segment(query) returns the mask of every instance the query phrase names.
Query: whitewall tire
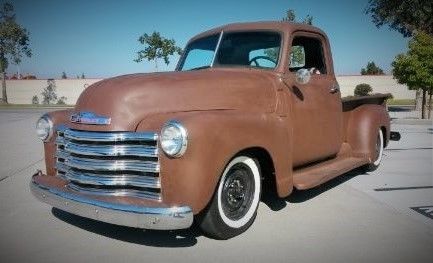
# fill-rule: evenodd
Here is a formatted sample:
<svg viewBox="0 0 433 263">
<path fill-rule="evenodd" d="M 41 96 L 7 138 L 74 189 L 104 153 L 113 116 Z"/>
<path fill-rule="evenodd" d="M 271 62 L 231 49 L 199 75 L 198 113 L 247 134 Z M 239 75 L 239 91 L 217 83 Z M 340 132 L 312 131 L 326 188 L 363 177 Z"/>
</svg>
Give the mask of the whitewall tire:
<svg viewBox="0 0 433 263">
<path fill-rule="evenodd" d="M 261 179 L 260 168 L 257 162 L 249 156 L 237 156 L 230 161 L 225 168 L 222 174 L 214 196 L 209 207 L 203 216 L 199 223 L 203 232 L 209 236 L 218 239 L 227 239 L 232 237 L 238 235 L 248 229 L 255 219 L 260 200 L 261 188 Z"/>
</svg>

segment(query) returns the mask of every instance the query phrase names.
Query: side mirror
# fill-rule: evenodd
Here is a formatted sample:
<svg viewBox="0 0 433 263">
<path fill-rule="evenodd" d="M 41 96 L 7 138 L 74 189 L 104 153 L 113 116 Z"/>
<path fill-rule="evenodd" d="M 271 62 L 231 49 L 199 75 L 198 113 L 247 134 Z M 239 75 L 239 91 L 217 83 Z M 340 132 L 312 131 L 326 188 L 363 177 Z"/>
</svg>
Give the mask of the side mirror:
<svg viewBox="0 0 433 263">
<path fill-rule="evenodd" d="M 310 71 L 304 68 L 300 69 L 296 72 L 296 82 L 300 84 L 306 84 L 310 81 L 311 75 Z"/>
</svg>

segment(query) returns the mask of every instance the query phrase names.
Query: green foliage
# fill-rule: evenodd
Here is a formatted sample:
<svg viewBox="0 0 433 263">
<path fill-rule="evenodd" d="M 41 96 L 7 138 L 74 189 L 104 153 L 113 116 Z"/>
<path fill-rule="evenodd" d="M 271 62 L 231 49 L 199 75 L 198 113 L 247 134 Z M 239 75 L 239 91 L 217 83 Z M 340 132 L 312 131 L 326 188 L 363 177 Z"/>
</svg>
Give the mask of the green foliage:
<svg viewBox="0 0 433 263">
<path fill-rule="evenodd" d="M 293 22 L 297 22 L 296 19 L 296 15 L 294 10 L 292 9 L 290 9 L 286 11 L 286 17 L 282 18 L 282 21 Z M 313 17 L 309 15 L 308 15 L 299 23 L 309 24 L 307 25 L 312 25 L 313 23 Z"/>
<path fill-rule="evenodd" d="M 405 54 L 398 54 L 392 64 L 393 70 L 393 74 L 399 83 L 408 85 L 409 89 L 421 89 L 430 91 L 433 90 L 433 36 L 421 32 L 415 34 L 413 39 L 409 41 L 409 51 Z"/>
<path fill-rule="evenodd" d="M 161 36 L 159 32 L 153 32 L 150 36 L 146 33 L 139 37 L 138 41 L 143 45 L 144 45 L 144 49 L 137 52 L 137 57 L 134 61 L 138 63 L 145 59 L 149 61 L 155 61 L 155 68 L 158 72 L 158 59 L 163 59 L 166 65 L 170 64 L 169 57 L 176 53 L 180 55 L 182 51 L 181 47 L 176 46 L 175 39 L 167 39 Z"/>
<path fill-rule="evenodd" d="M 370 14 L 374 23 L 378 28 L 386 24 L 392 29 L 396 30 L 406 37 L 411 36 L 417 31 L 423 31 L 433 36 L 433 1 L 429 0 L 370 0 L 368 6 L 365 11 L 366 14 Z"/>
<path fill-rule="evenodd" d="M 304 59 L 304 55 L 303 50 L 299 47 L 297 48 L 293 48 L 292 52 L 290 56 L 291 56 L 292 65 L 299 65 L 303 63 L 301 63 Z M 292 22 L 296 23 L 296 15 L 294 9 L 290 9 L 286 11 L 286 17 L 282 18 L 282 21 Z M 278 59 L 277 56 L 279 50 L 275 48 L 271 48 L 264 51 L 264 53 L 269 57 L 275 61 L 279 60 Z M 312 25 L 313 23 L 313 17 L 309 15 L 307 15 L 303 20 L 301 23 Z"/>
<path fill-rule="evenodd" d="M 379 67 L 372 61 L 370 62 L 368 62 L 366 68 L 362 68 L 361 71 L 361 75 L 382 75 L 384 74 L 383 70 Z"/>
<path fill-rule="evenodd" d="M 61 77 L 63 79 L 67 79 L 68 78 L 66 72 L 63 71 Z"/>
<path fill-rule="evenodd" d="M 39 99 L 37 95 L 34 95 L 32 98 L 32 104 L 39 104 Z"/>
<path fill-rule="evenodd" d="M 0 69 L 2 80 L 2 92 L 3 102 L 7 103 L 7 98 L 6 83 L 5 78 L 6 70 L 11 62 L 17 65 L 21 63 L 23 56 L 31 57 L 32 53 L 29 47 L 29 34 L 27 30 L 15 22 L 16 17 L 14 10 L 13 5 L 9 3 L 4 3 L 0 8 Z"/>
<path fill-rule="evenodd" d="M 357 85 L 354 90 L 354 95 L 357 96 L 367 96 L 372 92 L 372 88 L 369 84 L 363 83 Z"/>
<path fill-rule="evenodd" d="M 292 49 L 290 55 L 290 67 L 303 67 L 305 64 L 305 52 L 303 46 L 292 46 Z"/>
<path fill-rule="evenodd" d="M 54 80 L 53 79 L 49 79 L 48 81 L 47 79 L 47 86 L 43 91 L 41 94 L 43 99 L 42 103 L 45 104 L 51 104 L 55 102 L 56 102 L 57 98 L 56 89 L 56 85 Z"/>
<path fill-rule="evenodd" d="M 63 96 L 59 98 L 56 104 L 59 105 L 66 105 L 66 100 L 68 99 L 64 96 Z"/>
<path fill-rule="evenodd" d="M 422 32 L 416 32 L 412 40 L 409 41 L 409 51 L 405 54 L 399 54 L 392 63 L 394 79 L 397 79 L 398 83 L 405 84 L 412 90 L 422 89 L 423 93 L 422 106 L 422 118 L 425 118 L 426 92 L 433 93 L 433 36 Z"/>
</svg>

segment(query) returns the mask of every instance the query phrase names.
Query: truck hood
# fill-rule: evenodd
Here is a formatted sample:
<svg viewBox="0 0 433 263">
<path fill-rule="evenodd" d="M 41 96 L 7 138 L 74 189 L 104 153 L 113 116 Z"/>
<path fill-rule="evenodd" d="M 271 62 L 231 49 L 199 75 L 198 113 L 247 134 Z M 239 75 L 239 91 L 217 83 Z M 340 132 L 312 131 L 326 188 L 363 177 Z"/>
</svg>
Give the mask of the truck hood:
<svg viewBox="0 0 433 263">
<path fill-rule="evenodd" d="M 131 131 L 135 129 L 141 120 L 150 115 L 163 113 L 193 111 L 224 110 L 239 110 L 259 112 L 271 112 L 275 105 L 275 90 L 272 86 L 275 82 L 275 73 L 254 69 L 212 69 L 183 72 L 175 72 L 126 75 L 103 80 L 88 87 L 80 96 L 72 113 L 89 112 L 111 118 L 111 123 L 107 125 L 99 125 L 71 124 L 72 128 L 94 130 L 115 130 Z"/>
</svg>

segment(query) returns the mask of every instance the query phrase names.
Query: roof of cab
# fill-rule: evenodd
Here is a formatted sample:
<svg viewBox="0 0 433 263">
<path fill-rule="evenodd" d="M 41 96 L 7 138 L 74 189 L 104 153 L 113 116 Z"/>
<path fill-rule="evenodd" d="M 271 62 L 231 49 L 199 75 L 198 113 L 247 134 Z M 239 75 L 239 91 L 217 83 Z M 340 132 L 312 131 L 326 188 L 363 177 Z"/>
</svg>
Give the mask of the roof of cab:
<svg viewBox="0 0 433 263">
<path fill-rule="evenodd" d="M 227 31 L 239 31 L 262 30 L 270 30 L 283 32 L 286 34 L 290 34 L 296 31 L 304 31 L 318 33 L 326 37 L 326 35 L 323 31 L 316 27 L 309 25 L 301 23 L 296 23 L 284 21 L 262 21 L 260 22 L 234 23 L 225 25 L 211 29 L 194 36 L 191 40 L 197 39 L 205 36 L 215 34 L 222 31 L 226 32 Z"/>
</svg>

